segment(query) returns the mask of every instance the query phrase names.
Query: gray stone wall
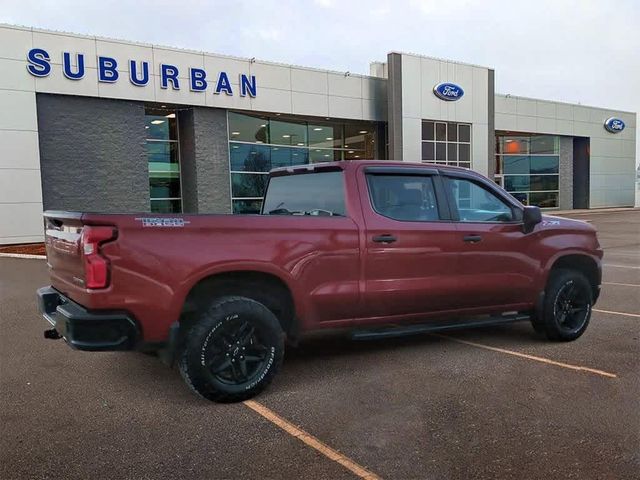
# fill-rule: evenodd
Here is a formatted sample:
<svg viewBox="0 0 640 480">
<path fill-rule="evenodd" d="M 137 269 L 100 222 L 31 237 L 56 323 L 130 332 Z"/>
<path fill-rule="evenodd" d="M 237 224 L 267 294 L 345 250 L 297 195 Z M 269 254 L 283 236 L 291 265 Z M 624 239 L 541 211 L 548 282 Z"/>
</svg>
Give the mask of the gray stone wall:
<svg viewBox="0 0 640 480">
<path fill-rule="evenodd" d="M 144 105 L 137 102 L 62 95 L 37 94 L 37 108 L 43 201 L 44 209 L 72 210 L 102 212 L 149 212 L 149 184 L 148 167 L 145 146 Z"/>
<path fill-rule="evenodd" d="M 560 190 L 559 193 L 559 208 L 562 210 L 569 209 L 573 209 L 573 137 L 560 136 L 560 143 L 559 177 Z"/>
<path fill-rule="evenodd" d="M 231 213 L 231 204 L 229 158 L 229 152 L 226 110 L 213 108 L 195 107 L 179 113 L 182 182 L 184 213 Z"/>
</svg>

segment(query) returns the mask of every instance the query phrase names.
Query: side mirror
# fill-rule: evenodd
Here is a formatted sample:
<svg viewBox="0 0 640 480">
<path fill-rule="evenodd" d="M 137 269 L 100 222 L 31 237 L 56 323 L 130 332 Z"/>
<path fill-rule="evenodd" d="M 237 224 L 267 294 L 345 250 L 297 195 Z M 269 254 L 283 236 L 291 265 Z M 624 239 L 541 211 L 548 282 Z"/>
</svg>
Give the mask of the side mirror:
<svg viewBox="0 0 640 480">
<path fill-rule="evenodd" d="M 539 222 L 540 224 L 542 220 L 542 216 L 540 208 L 536 206 L 525 206 L 523 212 L 523 232 L 526 234 L 530 233 Z"/>
</svg>

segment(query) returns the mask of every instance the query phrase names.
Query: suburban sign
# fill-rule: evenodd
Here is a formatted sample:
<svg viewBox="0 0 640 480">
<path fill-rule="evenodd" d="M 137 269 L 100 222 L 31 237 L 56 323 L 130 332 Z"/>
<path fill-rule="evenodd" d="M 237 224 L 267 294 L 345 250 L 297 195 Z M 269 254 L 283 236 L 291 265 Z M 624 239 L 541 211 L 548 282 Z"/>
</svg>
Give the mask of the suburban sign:
<svg viewBox="0 0 640 480">
<path fill-rule="evenodd" d="M 234 95 L 234 87 L 227 73 L 223 71 L 217 73 L 216 78 L 208 77 L 207 72 L 201 68 L 189 68 L 187 78 L 179 78 L 180 72 L 175 65 L 160 63 L 158 67 L 158 75 L 161 88 L 166 89 L 179 90 L 187 83 L 190 90 L 196 92 L 203 92 L 207 90 L 210 84 L 214 94 Z M 121 74 L 129 77 L 130 83 L 138 87 L 146 87 L 150 80 L 150 69 L 149 62 L 145 61 L 128 60 L 128 73 L 122 72 L 117 60 L 113 58 L 104 56 L 97 56 L 97 76 L 99 82 L 108 83 L 114 83 L 120 80 Z M 30 74 L 36 77 L 46 77 L 50 74 L 52 69 L 51 58 L 47 50 L 33 47 L 27 54 L 27 69 Z M 85 54 L 79 53 L 62 52 L 62 72 L 67 79 L 74 81 L 80 81 L 85 75 Z M 254 75 L 240 74 L 238 80 L 239 96 L 255 97 L 257 93 L 256 79 Z"/>
<path fill-rule="evenodd" d="M 604 126 L 606 130 L 612 133 L 618 133 L 624 130 L 625 124 L 623 120 L 614 117 L 610 117 L 605 121 Z"/>
<path fill-rule="evenodd" d="M 433 89 L 434 94 L 441 99 L 447 101 L 456 101 L 460 99 L 464 94 L 464 90 L 459 86 L 455 84 L 451 83 L 440 83 L 435 85 Z"/>
</svg>

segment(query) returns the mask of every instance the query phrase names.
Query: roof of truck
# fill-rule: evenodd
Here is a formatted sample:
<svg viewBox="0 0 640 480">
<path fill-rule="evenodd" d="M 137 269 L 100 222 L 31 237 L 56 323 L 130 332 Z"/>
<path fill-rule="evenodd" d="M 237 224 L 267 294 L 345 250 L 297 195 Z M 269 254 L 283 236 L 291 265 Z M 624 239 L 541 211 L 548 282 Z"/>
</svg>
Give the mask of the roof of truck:
<svg viewBox="0 0 640 480">
<path fill-rule="evenodd" d="M 344 160 L 346 161 L 328 162 L 324 162 L 275 168 L 270 172 L 274 174 L 298 173 L 302 171 L 332 170 L 339 169 L 345 170 L 362 166 L 396 167 L 417 168 L 422 167 L 447 171 L 453 171 L 474 172 L 466 168 L 439 164 L 429 163 L 401 161 L 381 160 Z"/>
</svg>

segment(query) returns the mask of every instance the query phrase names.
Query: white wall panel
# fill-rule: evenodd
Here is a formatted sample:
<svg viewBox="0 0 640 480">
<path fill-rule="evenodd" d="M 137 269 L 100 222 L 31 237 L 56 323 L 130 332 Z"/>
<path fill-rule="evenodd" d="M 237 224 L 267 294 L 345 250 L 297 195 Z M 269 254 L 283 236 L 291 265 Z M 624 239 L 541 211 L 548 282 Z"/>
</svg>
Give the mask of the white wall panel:
<svg viewBox="0 0 640 480">
<path fill-rule="evenodd" d="M 29 242 L 37 242 L 43 240 L 43 230 L 42 203 L 14 203 L 12 204 L 0 203 L 0 220 L 2 227 L 0 230 L 0 244 L 22 243 Z"/>
<path fill-rule="evenodd" d="M 326 95 L 328 92 L 328 78 L 329 74 L 326 72 L 297 68 L 291 68 L 291 89 L 295 92 L 302 92 Z"/>
<path fill-rule="evenodd" d="M 328 96 L 328 103 L 329 117 L 353 119 L 362 119 L 363 115 L 362 108 L 362 99 L 337 96 Z"/>
<path fill-rule="evenodd" d="M 412 162 L 421 162 L 422 155 L 421 146 L 421 125 L 422 123 L 420 119 L 410 118 L 403 118 L 403 161 Z"/>
<path fill-rule="evenodd" d="M 39 158 L 38 133 L 34 131 L 6 130 L 0 130 L 0 169 L 11 168 L 40 169 Z M 0 170 L 0 176 L 4 172 Z"/>
<path fill-rule="evenodd" d="M 135 45 L 121 42 L 111 41 L 96 39 L 96 51 L 98 56 L 102 56 L 114 58 L 118 63 L 117 69 L 121 76 L 119 81 L 123 80 L 123 76 L 128 78 L 129 66 L 129 61 L 134 59 L 137 63 L 139 69 L 142 62 L 149 62 L 149 74 L 158 73 L 153 71 L 154 67 L 154 52 L 152 46 Z M 137 71 L 139 76 L 142 71 Z M 125 76 L 123 72 L 127 73 Z"/>
<path fill-rule="evenodd" d="M 0 203 L 42 202 L 41 181 L 39 169 L 9 169 L 0 169 Z"/>
<path fill-rule="evenodd" d="M 27 62 L 16 60 L 4 59 L 0 58 L 0 72 L 3 72 L 0 76 L 0 89 L 34 91 L 35 83 L 34 77 L 29 74 L 26 68 Z"/>
<path fill-rule="evenodd" d="M 153 56 L 155 64 L 152 68 L 152 74 L 160 76 L 160 65 L 163 64 L 175 66 L 178 70 L 178 78 L 188 80 L 189 78 L 189 68 L 204 68 L 204 54 L 183 50 L 153 47 Z M 182 82 L 181 88 L 185 88 L 188 90 L 189 86 L 187 82 Z M 217 76 L 217 72 L 208 72 L 209 75 Z"/>
<path fill-rule="evenodd" d="M 297 92 L 293 91 L 292 94 L 292 113 L 294 114 L 316 116 L 329 116 L 329 107 L 327 95 Z"/>
<path fill-rule="evenodd" d="M 291 67 L 270 64 L 258 62 L 250 63 L 250 73 L 257 77 L 260 86 L 267 88 L 286 90 L 291 90 Z"/>
<path fill-rule="evenodd" d="M 287 90 L 272 89 L 263 87 L 263 88 L 258 87 L 258 95 L 254 98 L 251 99 L 251 103 L 252 109 L 262 111 L 288 113 L 292 113 L 291 98 L 292 92 Z"/>
<path fill-rule="evenodd" d="M 63 52 L 70 52 L 72 63 L 75 67 L 76 53 L 80 53 L 84 54 L 84 64 L 85 68 L 96 68 L 97 61 L 96 52 L 96 43 L 95 38 L 34 30 L 33 33 L 33 48 L 41 48 L 45 50 L 49 53 L 51 60 L 51 64 L 58 66 L 62 64 L 63 60 Z M 53 69 L 60 69 L 55 67 Z"/>
<path fill-rule="evenodd" d="M 0 90 L 0 130 L 26 130 L 37 131 L 36 106 L 35 92 L 4 90 Z"/>
<path fill-rule="evenodd" d="M 19 60 L 26 60 L 27 53 L 32 47 L 32 33 L 30 29 L 23 29 L 4 26 L 0 26 L 0 58 Z"/>
<path fill-rule="evenodd" d="M 351 97 L 362 97 L 362 82 L 359 76 L 346 76 L 343 74 L 328 73 L 328 91 L 329 95 Z"/>
<path fill-rule="evenodd" d="M 35 87 L 37 92 L 61 94 L 67 94 L 89 96 L 94 96 L 98 98 L 99 94 L 97 76 L 97 70 L 94 68 L 85 68 L 85 74 L 83 78 L 78 80 L 71 80 L 65 77 L 60 66 L 52 66 L 51 72 L 48 76 L 35 79 Z"/>
</svg>

